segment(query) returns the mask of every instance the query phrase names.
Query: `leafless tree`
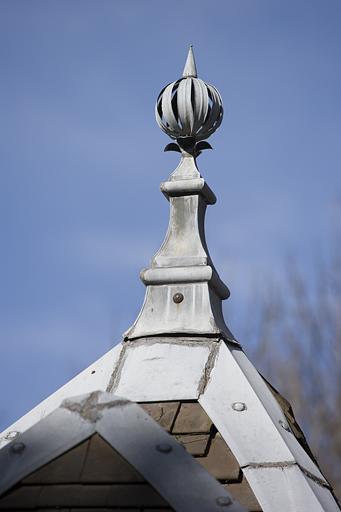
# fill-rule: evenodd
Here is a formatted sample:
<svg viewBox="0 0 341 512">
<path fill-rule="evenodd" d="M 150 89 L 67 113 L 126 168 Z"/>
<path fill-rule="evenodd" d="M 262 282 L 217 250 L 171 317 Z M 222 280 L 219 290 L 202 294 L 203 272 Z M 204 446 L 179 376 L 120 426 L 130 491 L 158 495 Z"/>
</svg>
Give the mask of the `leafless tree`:
<svg viewBox="0 0 341 512">
<path fill-rule="evenodd" d="M 248 327 L 253 342 L 248 352 L 265 378 L 271 382 L 291 403 L 297 420 L 304 431 L 311 449 L 315 455 L 322 471 L 333 486 L 336 496 L 341 497 L 341 471 L 340 467 L 341 453 L 341 256 L 338 252 L 340 237 L 335 235 L 329 256 L 315 258 L 311 269 L 307 264 L 303 269 L 291 259 L 286 266 L 286 276 L 283 281 L 263 289 L 263 299 L 253 300 L 253 305 L 258 302 L 258 311 L 253 315 L 254 321 Z"/>
</svg>

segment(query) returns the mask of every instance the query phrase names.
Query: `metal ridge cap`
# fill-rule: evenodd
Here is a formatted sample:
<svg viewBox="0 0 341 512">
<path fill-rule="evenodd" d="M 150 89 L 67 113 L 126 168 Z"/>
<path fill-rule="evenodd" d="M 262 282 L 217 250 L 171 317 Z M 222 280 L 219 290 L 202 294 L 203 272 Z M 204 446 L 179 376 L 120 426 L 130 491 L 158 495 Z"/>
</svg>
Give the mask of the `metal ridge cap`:
<svg viewBox="0 0 341 512">
<path fill-rule="evenodd" d="M 234 500 L 228 491 L 211 475 L 168 433 L 137 404 L 108 392 L 94 391 L 95 392 L 70 397 L 26 432 L 0 451 L 0 467 L 5 470 L 0 472 L 0 492 L 1 498 L 25 477 L 38 470 L 58 457 L 64 455 L 94 434 L 98 434 L 160 494 L 173 509 L 182 512 L 190 510 L 198 510 L 208 512 L 221 510 L 221 504 L 227 504 L 232 512 L 246 512 L 244 507 Z M 171 468 L 172 484 L 170 487 L 168 476 Z"/>
</svg>

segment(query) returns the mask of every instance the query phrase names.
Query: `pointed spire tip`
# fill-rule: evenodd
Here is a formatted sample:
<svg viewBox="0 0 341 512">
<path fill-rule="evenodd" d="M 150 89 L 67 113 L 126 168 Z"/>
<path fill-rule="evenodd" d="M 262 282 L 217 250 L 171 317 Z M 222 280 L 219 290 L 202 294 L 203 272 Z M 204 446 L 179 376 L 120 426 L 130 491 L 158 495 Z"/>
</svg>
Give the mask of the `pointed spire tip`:
<svg viewBox="0 0 341 512">
<path fill-rule="evenodd" d="M 197 72 L 195 60 L 193 50 L 193 45 L 191 44 L 189 48 L 188 54 L 183 73 L 183 78 L 192 77 L 197 77 Z"/>
</svg>

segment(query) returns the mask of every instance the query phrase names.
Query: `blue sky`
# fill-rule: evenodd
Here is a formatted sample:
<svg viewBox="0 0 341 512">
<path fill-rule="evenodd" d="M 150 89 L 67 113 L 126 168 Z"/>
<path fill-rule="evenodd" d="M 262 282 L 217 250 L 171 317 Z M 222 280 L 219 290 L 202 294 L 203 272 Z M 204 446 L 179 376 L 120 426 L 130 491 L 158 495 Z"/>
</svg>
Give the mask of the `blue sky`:
<svg viewBox="0 0 341 512">
<path fill-rule="evenodd" d="M 161 244 L 168 221 L 168 205 L 158 188 L 177 164 L 178 154 L 162 153 L 168 140 L 154 122 L 154 102 L 163 85 L 180 77 L 190 42 L 194 45 L 199 76 L 217 86 L 224 100 L 225 116 L 222 126 L 210 140 L 215 150 L 202 155 L 197 164 L 219 199 L 207 214 L 207 237 L 213 261 L 233 294 L 224 309 L 237 338 L 245 320 L 242 313 L 255 282 L 260 289 L 282 270 L 285 257 L 293 253 L 307 266 L 312 255 L 326 246 L 330 231 L 337 218 L 341 186 L 340 162 L 341 158 L 341 4 L 339 0 L 223 0 L 219 1 L 89 0 L 0 0 L 0 169 L 1 247 L 0 332 L 2 353 L 0 387 L 6 390 L 0 401 L 0 429 L 6 426 L 118 342 L 122 333 L 135 319 L 143 300 L 144 289 L 137 276 Z"/>
</svg>

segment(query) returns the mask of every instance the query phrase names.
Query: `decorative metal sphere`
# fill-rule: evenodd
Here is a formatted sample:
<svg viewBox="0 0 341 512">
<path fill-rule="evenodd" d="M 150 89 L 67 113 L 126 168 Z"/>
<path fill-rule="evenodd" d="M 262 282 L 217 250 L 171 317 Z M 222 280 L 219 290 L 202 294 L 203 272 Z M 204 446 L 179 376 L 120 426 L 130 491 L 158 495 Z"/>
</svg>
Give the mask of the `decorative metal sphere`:
<svg viewBox="0 0 341 512">
<path fill-rule="evenodd" d="M 184 138 L 190 137 L 198 141 L 206 139 L 220 126 L 223 116 L 223 110 L 222 99 L 217 89 L 213 86 L 197 78 L 197 74 L 193 51 L 191 46 L 189 51 L 182 78 L 171 83 L 162 90 L 158 97 L 155 110 L 157 123 L 163 131 L 173 139 Z"/>
</svg>

